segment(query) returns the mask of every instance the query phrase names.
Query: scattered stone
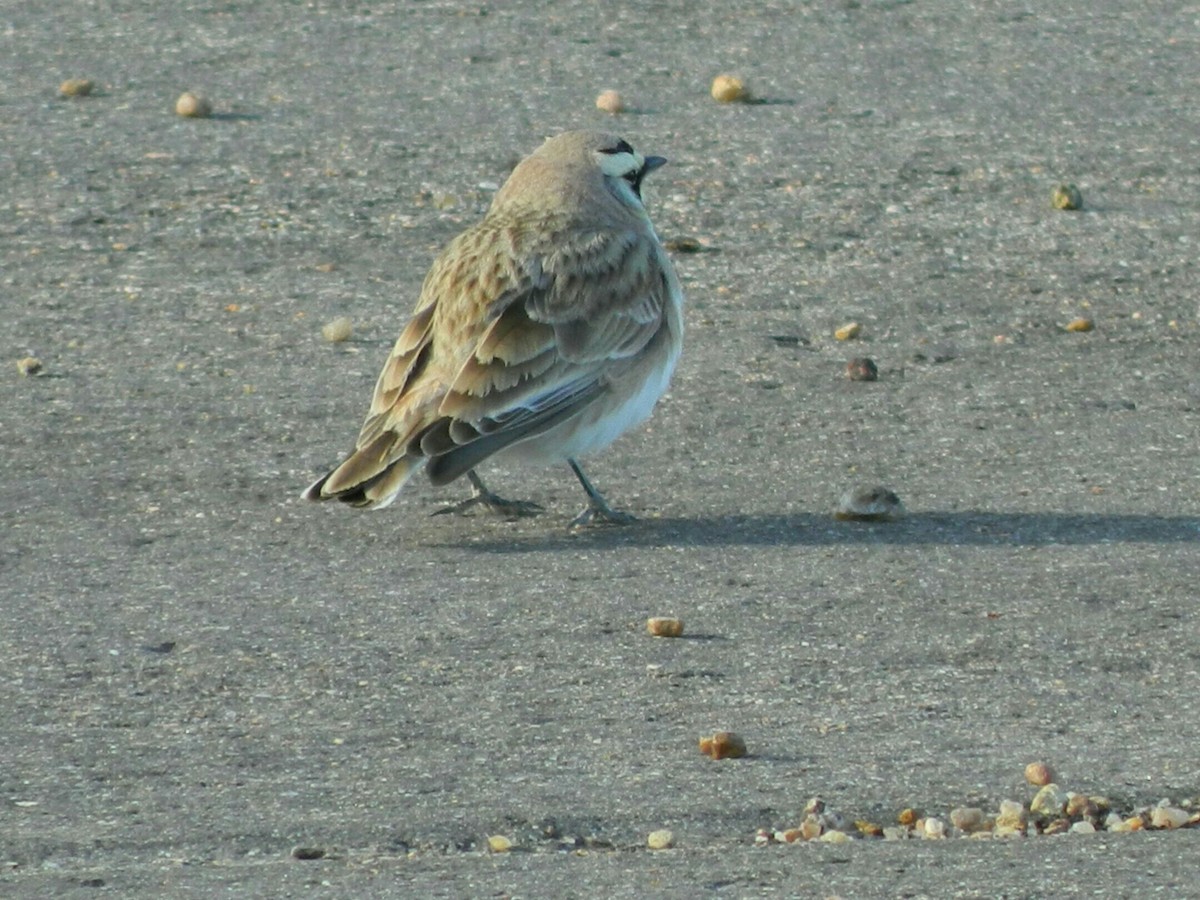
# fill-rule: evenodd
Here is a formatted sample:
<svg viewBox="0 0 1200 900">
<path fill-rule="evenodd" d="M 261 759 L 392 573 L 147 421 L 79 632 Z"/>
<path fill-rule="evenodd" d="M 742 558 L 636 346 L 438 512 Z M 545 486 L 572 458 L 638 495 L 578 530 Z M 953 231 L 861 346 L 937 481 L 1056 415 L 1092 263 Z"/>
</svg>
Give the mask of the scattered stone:
<svg viewBox="0 0 1200 900">
<path fill-rule="evenodd" d="M 834 331 L 834 336 L 837 341 L 847 341 L 859 337 L 862 331 L 862 327 L 860 323 L 856 322 L 850 322 L 838 328 Z"/>
<path fill-rule="evenodd" d="M 697 253 L 702 251 L 703 247 L 699 240 L 693 237 L 687 236 L 682 236 L 666 240 L 664 247 L 668 250 L 683 253 Z"/>
<path fill-rule="evenodd" d="M 28 356 L 17 360 L 16 364 L 17 368 L 21 375 L 26 377 L 35 376 L 41 373 L 43 369 L 43 364 L 41 360 L 32 356 Z"/>
<path fill-rule="evenodd" d="M 326 340 L 333 343 L 338 343 L 346 341 L 351 337 L 353 330 L 352 321 L 347 317 L 339 317 L 329 322 L 322 326 L 321 333 Z"/>
<path fill-rule="evenodd" d="M 711 86 L 711 96 L 720 103 L 728 103 L 741 102 L 750 98 L 742 80 L 732 75 L 722 74 L 715 77 Z"/>
<path fill-rule="evenodd" d="M 793 843 L 797 841 L 807 839 L 804 834 L 802 828 L 791 828 L 775 832 L 774 838 L 777 842 L 784 843 Z"/>
<path fill-rule="evenodd" d="M 893 826 L 884 826 L 881 830 L 883 839 L 888 841 L 907 840 L 910 836 L 910 830 L 903 825 L 895 825 Z"/>
<path fill-rule="evenodd" d="M 95 86 L 92 80 L 85 78 L 69 78 L 62 82 L 59 87 L 59 94 L 64 97 L 82 97 L 89 96 L 93 91 Z"/>
<path fill-rule="evenodd" d="M 660 637 L 675 638 L 682 636 L 684 629 L 684 624 L 681 619 L 669 617 L 652 617 L 647 619 L 646 626 L 648 632 L 652 635 Z"/>
<path fill-rule="evenodd" d="M 959 807 L 952 810 L 949 817 L 952 826 L 966 833 L 970 833 L 983 829 L 985 822 L 985 816 L 982 809 L 975 807 Z"/>
<path fill-rule="evenodd" d="M 1065 810 L 1069 798 L 1066 793 L 1056 784 L 1052 782 L 1042 787 L 1031 802 L 1029 808 L 1031 813 L 1042 818 L 1055 818 L 1061 816 Z"/>
<path fill-rule="evenodd" d="M 1069 833 L 1084 834 L 1096 833 L 1096 828 L 1089 820 L 1082 820 L 1073 823 L 1069 829 Z"/>
<path fill-rule="evenodd" d="M 884 829 L 877 824 L 869 821 L 860 819 L 854 822 L 855 828 L 865 837 L 878 838 L 884 836 Z"/>
<path fill-rule="evenodd" d="M 850 488 L 843 493 L 834 511 L 834 518 L 844 521 L 888 521 L 902 516 L 904 512 L 903 504 L 898 496 L 891 490 L 883 486 L 869 486 L 859 485 Z"/>
<path fill-rule="evenodd" d="M 857 357 L 848 361 L 846 368 L 847 377 L 853 381 L 876 381 L 878 377 L 878 367 L 872 359 L 864 357 Z"/>
<path fill-rule="evenodd" d="M 1071 826 L 1071 822 L 1065 818 L 1060 818 L 1051 821 L 1045 825 L 1042 833 L 1046 835 L 1052 835 L 1067 832 Z"/>
<path fill-rule="evenodd" d="M 818 815 L 824 812 L 826 808 L 825 801 L 820 796 L 811 798 L 806 802 L 803 812 L 807 815 Z"/>
<path fill-rule="evenodd" d="M 1080 210 L 1083 205 L 1083 199 L 1081 193 L 1075 184 L 1060 184 L 1053 190 L 1051 201 L 1054 208 L 1062 210 Z"/>
<path fill-rule="evenodd" d="M 853 839 L 843 831 L 835 830 L 823 832 L 817 840 L 821 842 L 830 843 L 847 843 Z"/>
<path fill-rule="evenodd" d="M 1065 814 L 1070 818 L 1074 819 L 1095 817 L 1099 814 L 1100 808 L 1093 799 L 1085 795 L 1072 792 L 1067 792 L 1068 801 L 1065 807 Z"/>
<path fill-rule="evenodd" d="M 1039 761 L 1029 763 L 1025 768 L 1024 773 L 1025 779 L 1029 784 L 1040 787 L 1050 784 L 1053 780 L 1053 775 L 1048 765 Z"/>
<path fill-rule="evenodd" d="M 652 850 L 660 850 L 669 849 L 674 846 L 674 837 L 672 832 L 668 829 L 660 829 L 652 832 L 648 835 L 647 842 L 647 846 Z"/>
<path fill-rule="evenodd" d="M 818 816 L 814 815 L 808 815 L 801 824 L 800 831 L 805 840 L 812 840 L 821 836 L 825 829 L 822 822 Z"/>
<path fill-rule="evenodd" d="M 746 756 L 747 748 L 744 739 L 734 732 L 722 731 L 714 733 L 711 737 L 701 738 L 699 742 L 700 752 L 710 756 L 714 760 L 729 758 L 740 758 Z"/>
<path fill-rule="evenodd" d="M 292 850 L 291 855 L 294 859 L 307 861 L 325 859 L 326 853 L 325 848 L 315 847 L 298 846 Z"/>
<path fill-rule="evenodd" d="M 514 845 L 511 839 L 503 835 L 493 835 L 488 837 L 487 841 L 489 850 L 493 853 L 505 853 L 511 851 Z"/>
<path fill-rule="evenodd" d="M 1150 824 L 1157 829 L 1173 829 L 1181 827 L 1189 823 L 1190 815 L 1187 811 L 1177 807 L 1165 805 L 1158 805 L 1151 810 Z"/>
<path fill-rule="evenodd" d="M 924 821 L 922 832 L 923 837 L 927 839 L 945 839 L 947 835 L 946 832 L 946 825 L 944 821 L 935 817 L 926 817 Z"/>
<path fill-rule="evenodd" d="M 899 824 L 907 827 L 912 825 L 918 820 L 918 814 L 916 810 L 912 808 L 906 808 L 899 813 L 897 819 Z"/>
<path fill-rule="evenodd" d="M 1027 812 L 1024 806 L 1016 801 L 1005 800 L 1000 803 L 999 812 L 995 821 L 995 829 L 998 831 L 1002 829 L 1023 830 L 1027 820 Z"/>
<path fill-rule="evenodd" d="M 1069 322 L 1065 327 L 1065 331 L 1076 333 L 1084 333 L 1094 330 L 1094 322 L 1090 318 L 1082 317 L 1077 317 Z"/>
<path fill-rule="evenodd" d="M 204 96 L 190 92 L 185 92 L 176 100 L 175 111 L 178 116 L 189 118 L 207 118 L 211 116 L 212 112 L 211 104 Z"/>
<path fill-rule="evenodd" d="M 619 92 L 615 90 L 604 90 L 598 96 L 595 103 L 598 109 L 611 115 L 616 115 L 624 111 L 624 105 L 623 100 Z"/>
</svg>

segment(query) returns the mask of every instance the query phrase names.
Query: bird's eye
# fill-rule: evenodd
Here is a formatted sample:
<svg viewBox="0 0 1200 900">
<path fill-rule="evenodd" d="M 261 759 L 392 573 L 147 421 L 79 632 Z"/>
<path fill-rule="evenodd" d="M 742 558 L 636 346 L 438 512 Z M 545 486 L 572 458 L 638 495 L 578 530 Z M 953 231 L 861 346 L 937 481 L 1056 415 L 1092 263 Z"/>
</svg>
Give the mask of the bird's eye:
<svg viewBox="0 0 1200 900">
<path fill-rule="evenodd" d="M 600 152 L 611 155 L 615 155 L 623 153 L 633 154 L 634 151 L 631 145 L 626 141 L 622 139 L 617 144 L 615 147 L 601 150 Z"/>
</svg>

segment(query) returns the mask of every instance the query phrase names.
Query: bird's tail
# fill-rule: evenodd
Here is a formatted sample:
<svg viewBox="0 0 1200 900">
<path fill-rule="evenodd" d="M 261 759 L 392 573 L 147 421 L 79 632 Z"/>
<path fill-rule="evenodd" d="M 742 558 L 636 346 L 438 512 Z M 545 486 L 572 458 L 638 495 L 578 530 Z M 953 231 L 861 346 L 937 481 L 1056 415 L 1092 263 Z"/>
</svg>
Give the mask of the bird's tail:
<svg viewBox="0 0 1200 900">
<path fill-rule="evenodd" d="M 358 449 L 338 466 L 308 487 L 301 496 L 306 500 L 321 501 L 333 499 L 355 506 L 382 509 L 390 504 L 410 477 L 422 468 L 426 461 L 425 457 L 411 452 L 392 459 L 389 452 L 395 445 L 394 435 L 380 435 L 392 439 L 371 441 Z"/>
</svg>

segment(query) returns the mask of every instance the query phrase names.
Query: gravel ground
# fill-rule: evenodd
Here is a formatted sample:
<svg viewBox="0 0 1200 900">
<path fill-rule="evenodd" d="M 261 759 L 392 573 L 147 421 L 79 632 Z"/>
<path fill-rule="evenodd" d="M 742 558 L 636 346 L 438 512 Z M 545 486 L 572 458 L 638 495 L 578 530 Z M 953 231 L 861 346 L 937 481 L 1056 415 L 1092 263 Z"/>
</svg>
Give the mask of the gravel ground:
<svg viewBox="0 0 1200 900">
<path fill-rule="evenodd" d="M 1186 4 L 1056 3 L 1050 12 L 996 2 L 650 3 L 616 9 L 590 3 L 164 4 L 71 1 L 0 7 L 0 526 L 0 892 L 7 896 L 698 896 L 990 897 L 1196 895 L 1200 831 L 754 847 L 755 830 L 793 826 L 816 794 L 847 816 L 890 824 L 905 806 L 944 816 L 955 806 L 1031 800 L 1024 764 L 1044 758 L 1067 789 L 1106 796 L 1125 811 L 1161 800 L 1200 807 L 1197 577 L 1200 572 L 1200 264 L 1200 8 Z M 511 166 L 552 131 L 604 126 L 672 162 L 651 179 L 646 198 L 661 235 L 699 243 L 674 257 L 688 296 L 686 345 L 672 389 L 651 422 L 587 465 L 599 488 L 643 521 L 628 529 L 567 530 L 583 498 L 568 470 L 487 470 L 495 489 L 548 507 L 536 520 L 429 517 L 467 489 L 416 484 L 381 514 L 300 503 L 298 491 L 351 446 L 376 375 L 439 246 L 479 217 Z M 837 522 L 830 512 L 854 484 L 887 484 L 909 510 L 896 522 Z M 745 736 L 749 757 L 715 762 L 698 754 L 697 738 L 725 727 Z M 718 105 L 707 90 L 720 71 L 741 75 L 756 102 Z M 207 95 L 215 115 L 192 121 L 172 112 L 183 90 Z M 683 617 L 682 640 L 648 637 L 645 618 Z M 1082 210 L 1053 209 L 1050 194 L 1062 182 L 1079 185 Z M 613 118 L 593 106 L 602 89 L 620 90 L 629 110 Z M 343 315 L 354 322 L 349 342 L 326 342 L 320 326 Z M 874 359 L 879 381 L 848 380 L 850 357 Z M 94 79 L 91 96 L 57 96 L 68 77 Z M 674 831 L 676 850 L 641 850 L 657 828 Z M 487 854 L 493 834 L 516 841 L 516 853 Z M 32 355 L 43 371 L 23 377 L 15 363 Z M 863 330 L 845 343 L 833 331 L 853 321 Z"/>
</svg>

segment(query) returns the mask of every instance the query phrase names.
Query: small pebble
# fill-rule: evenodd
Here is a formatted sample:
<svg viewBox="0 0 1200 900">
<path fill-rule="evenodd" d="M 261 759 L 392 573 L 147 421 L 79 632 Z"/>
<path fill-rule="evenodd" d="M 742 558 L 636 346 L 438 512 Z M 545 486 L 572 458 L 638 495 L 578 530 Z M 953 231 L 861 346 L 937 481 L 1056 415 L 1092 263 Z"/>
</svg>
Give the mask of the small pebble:
<svg viewBox="0 0 1200 900">
<path fill-rule="evenodd" d="M 875 838 L 882 837 L 884 833 L 884 829 L 877 824 L 866 820 L 856 820 L 854 824 L 856 829 L 865 837 L 871 837 Z"/>
<path fill-rule="evenodd" d="M 699 240 L 693 237 L 685 236 L 669 239 L 664 243 L 664 247 L 668 250 L 683 253 L 697 253 L 701 251 L 703 247 Z"/>
<path fill-rule="evenodd" d="M 844 832 L 837 830 L 832 830 L 823 833 L 817 840 L 821 842 L 830 843 L 845 843 L 849 842 L 853 839 Z"/>
<path fill-rule="evenodd" d="M 882 836 L 885 841 L 907 840 L 910 836 L 909 829 L 903 825 L 896 825 L 894 826 L 883 826 L 881 830 Z"/>
<path fill-rule="evenodd" d="M 862 357 L 849 360 L 846 367 L 846 373 L 848 378 L 853 381 L 876 381 L 878 377 L 878 368 L 875 362 L 869 358 Z"/>
<path fill-rule="evenodd" d="M 898 814 L 897 820 L 900 825 L 907 826 L 912 826 L 916 821 L 918 817 L 917 811 L 912 808 L 906 808 Z"/>
<path fill-rule="evenodd" d="M 513 847 L 513 842 L 507 837 L 503 835 L 492 835 L 487 838 L 489 850 L 494 853 L 502 853 L 509 852 Z"/>
<path fill-rule="evenodd" d="M 821 836 L 825 829 L 822 822 L 818 817 L 810 815 L 802 822 L 799 830 L 805 840 L 812 840 Z"/>
<path fill-rule="evenodd" d="M 1005 800 L 1000 803 L 999 811 L 995 823 L 996 831 L 1003 828 L 1012 829 L 1023 829 L 1027 819 L 1027 811 L 1021 803 L 1010 800 Z"/>
<path fill-rule="evenodd" d="M 1082 821 L 1078 821 L 1072 824 L 1069 829 L 1069 833 L 1076 833 L 1080 834 L 1087 833 L 1096 833 L 1096 828 L 1090 821 L 1084 820 Z"/>
<path fill-rule="evenodd" d="M 596 107 L 602 111 L 612 115 L 616 115 L 624 111 L 624 104 L 621 95 L 615 90 L 605 90 L 600 93 L 596 100 Z"/>
<path fill-rule="evenodd" d="M 326 849 L 318 847 L 302 847 L 295 847 L 291 853 L 292 857 L 298 860 L 305 860 L 307 861 L 323 859 L 326 855 Z"/>
<path fill-rule="evenodd" d="M 1054 208 L 1062 210 L 1078 210 L 1082 208 L 1083 204 L 1082 194 L 1074 184 L 1063 184 L 1056 187 L 1052 193 L 1051 201 Z"/>
<path fill-rule="evenodd" d="M 661 637 L 674 638 L 682 636 L 684 629 L 684 624 L 681 619 L 668 617 L 652 617 L 647 619 L 646 626 L 648 632 L 652 635 Z"/>
<path fill-rule="evenodd" d="M 1181 827 L 1188 824 L 1190 817 L 1189 813 L 1181 808 L 1170 806 L 1156 806 L 1151 812 L 1151 826 L 1157 829 L 1172 829 Z"/>
<path fill-rule="evenodd" d="M 212 113 L 211 103 L 204 96 L 189 92 L 185 92 L 176 100 L 175 111 L 178 116 L 189 118 L 208 118 Z"/>
<path fill-rule="evenodd" d="M 726 731 L 714 733 L 711 737 L 701 738 L 699 742 L 700 751 L 715 760 L 730 758 L 740 758 L 746 756 L 747 748 L 744 739 L 735 733 Z"/>
<path fill-rule="evenodd" d="M 837 341 L 847 341 L 859 337 L 862 331 L 862 327 L 860 323 L 856 322 L 850 322 L 838 328 L 834 331 L 834 336 Z"/>
<path fill-rule="evenodd" d="M 19 359 L 16 363 L 18 370 L 22 376 L 35 376 L 42 372 L 43 364 L 41 360 L 33 356 L 29 356 Z"/>
<path fill-rule="evenodd" d="M 884 486 L 865 486 L 859 485 L 846 490 L 840 498 L 834 512 L 834 518 L 844 521 L 888 521 L 904 515 L 903 503 L 894 492 Z"/>
<path fill-rule="evenodd" d="M 1043 818 L 1061 816 L 1065 810 L 1069 797 L 1057 784 L 1051 782 L 1040 789 L 1031 802 L 1029 808 L 1030 812 Z"/>
<path fill-rule="evenodd" d="M 660 829 L 652 832 L 648 835 L 647 842 L 647 846 L 652 850 L 660 850 L 669 849 L 674 846 L 674 837 L 672 831 L 668 829 Z"/>
<path fill-rule="evenodd" d="M 748 99 L 748 94 L 742 80 L 733 75 L 722 74 L 714 78 L 711 87 L 711 96 L 719 102 L 726 103 L 740 102 Z"/>
<path fill-rule="evenodd" d="M 1024 775 L 1027 782 L 1032 785 L 1040 787 L 1047 785 L 1053 781 L 1053 775 L 1049 767 L 1045 763 L 1038 761 L 1029 763 L 1025 768 Z"/>
<path fill-rule="evenodd" d="M 953 809 L 950 813 L 950 822 L 956 828 L 964 832 L 969 833 L 980 830 L 984 823 L 985 817 L 982 809 L 975 807 L 960 807 Z"/>
<path fill-rule="evenodd" d="M 324 338 L 328 341 L 334 343 L 339 343 L 347 340 L 351 337 L 353 330 L 352 321 L 347 317 L 339 317 L 329 322 L 322 327 L 321 331 Z"/>
<path fill-rule="evenodd" d="M 946 826 L 944 821 L 935 817 L 929 817 L 924 820 L 923 835 L 926 839 L 944 839 L 946 836 Z"/>
<path fill-rule="evenodd" d="M 94 81 L 84 78 L 69 78 L 61 83 L 59 87 L 59 92 L 62 97 L 84 97 L 90 95 L 94 89 Z"/>
<path fill-rule="evenodd" d="M 1079 317 L 1072 320 L 1065 326 L 1065 330 L 1069 332 L 1080 333 L 1091 332 L 1094 328 L 1094 321 L 1085 317 Z"/>
</svg>

